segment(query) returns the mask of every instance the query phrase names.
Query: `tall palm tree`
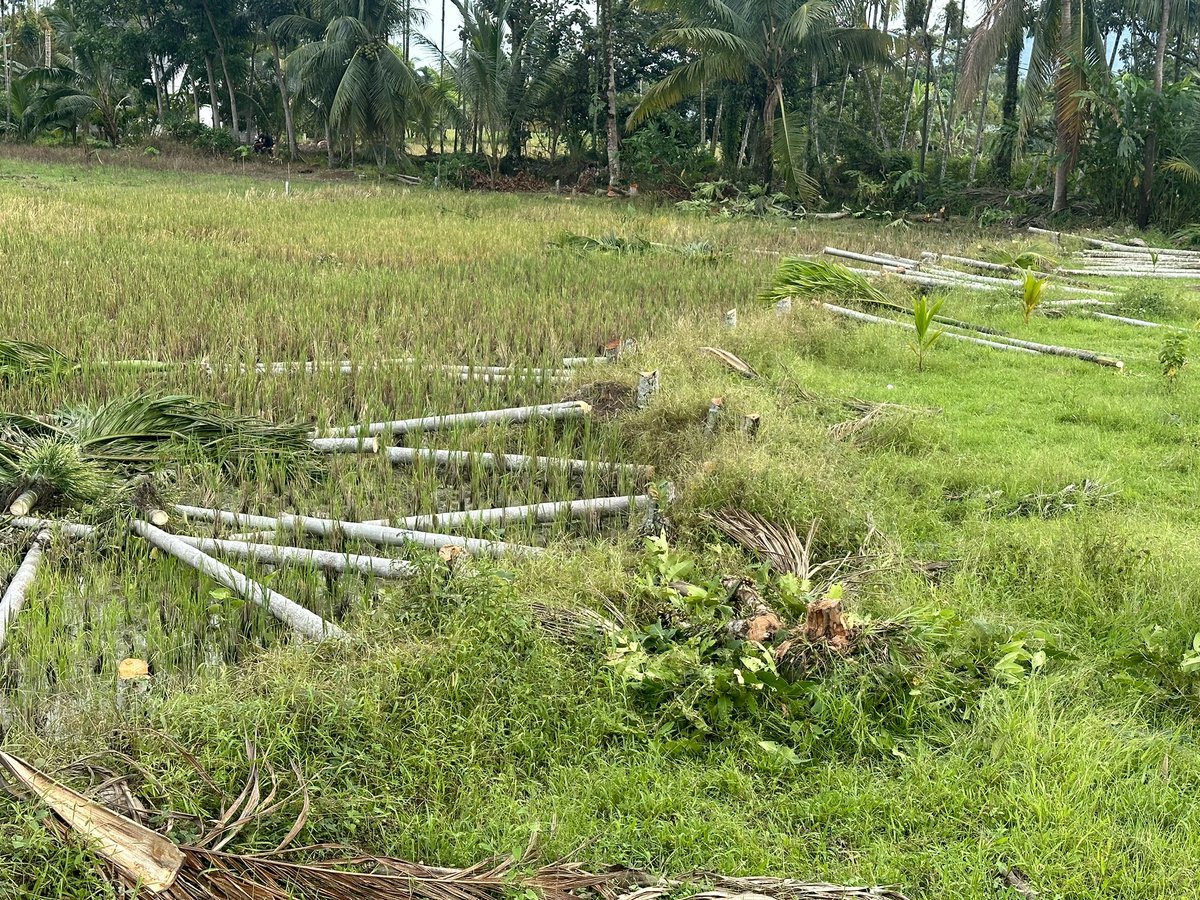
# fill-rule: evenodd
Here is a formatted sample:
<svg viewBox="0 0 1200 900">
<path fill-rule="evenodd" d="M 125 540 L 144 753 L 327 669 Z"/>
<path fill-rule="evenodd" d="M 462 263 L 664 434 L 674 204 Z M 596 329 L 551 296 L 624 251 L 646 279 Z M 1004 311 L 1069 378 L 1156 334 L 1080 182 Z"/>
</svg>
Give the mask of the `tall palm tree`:
<svg viewBox="0 0 1200 900">
<path fill-rule="evenodd" d="M 842 62 L 865 64 L 885 61 L 890 40 L 874 28 L 838 26 L 835 0 L 643 0 L 646 7 L 664 10 L 674 16 L 675 23 L 657 36 L 657 43 L 678 48 L 690 57 L 647 91 L 626 124 L 631 129 L 650 116 L 698 93 L 705 82 L 751 82 L 760 100 L 761 143 L 758 158 L 765 181 L 773 182 L 773 157 L 778 154 L 784 159 L 788 178 L 797 189 L 812 191 L 815 185 L 803 172 L 803 153 L 797 146 L 794 116 L 789 124 L 786 91 L 794 72 L 812 69 L 801 62 L 837 58 Z M 781 118 L 780 140 L 776 140 L 776 114 Z"/>
<path fill-rule="evenodd" d="M 512 133 L 528 121 L 529 114 L 566 73 L 569 60 L 562 58 L 539 67 L 535 48 L 544 35 L 545 23 L 535 19 L 518 39 L 512 38 L 506 25 L 511 0 L 500 0 L 491 7 L 469 0 L 453 0 L 463 19 L 463 48 L 447 61 L 451 76 L 472 112 L 487 147 L 488 163 L 493 184 L 497 175 L 502 151 L 510 145 Z"/>
<path fill-rule="evenodd" d="M 1055 133 L 1055 173 L 1052 212 L 1059 212 L 1066 207 L 1069 178 L 1075 167 L 1087 118 L 1081 95 L 1088 87 L 1090 81 L 1105 71 L 1103 50 L 1091 0 L 1040 0 L 1033 19 L 1033 45 L 1018 117 L 1017 142 L 1018 149 L 1046 99 L 1053 94 Z M 1020 32 L 1026 0 L 992 0 L 970 43 L 963 86 L 965 106 L 987 73 Z"/>
<path fill-rule="evenodd" d="M 294 14 L 282 16 L 270 25 L 276 38 L 293 43 L 305 41 L 287 57 L 286 67 L 298 83 L 296 102 L 314 104 L 331 130 L 353 141 L 360 140 L 372 147 L 381 166 L 393 141 L 399 140 L 401 145 L 409 123 L 415 119 L 426 98 L 413 67 L 389 43 L 389 35 L 399 33 L 408 17 L 415 14 L 404 0 L 314 0 L 310 17 Z"/>
<path fill-rule="evenodd" d="M 1142 177 L 1139 186 L 1139 200 L 1137 214 L 1137 224 L 1143 229 L 1148 226 L 1153 210 L 1153 183 L 1158 154 L 1157 129 L 1152 128 L 1147 135 L 1144 150 L 1144 164 Z M 1170 35 L 1172 10 L 1172 0 L 1157 0 L 1153 5 L 1153 10 L 1159 13 L 1156 41 L 1155 64 L 1153 79 L 1155 102 L 1160 104 L 1162 100 L 1166 49 Z"/>
</svg>

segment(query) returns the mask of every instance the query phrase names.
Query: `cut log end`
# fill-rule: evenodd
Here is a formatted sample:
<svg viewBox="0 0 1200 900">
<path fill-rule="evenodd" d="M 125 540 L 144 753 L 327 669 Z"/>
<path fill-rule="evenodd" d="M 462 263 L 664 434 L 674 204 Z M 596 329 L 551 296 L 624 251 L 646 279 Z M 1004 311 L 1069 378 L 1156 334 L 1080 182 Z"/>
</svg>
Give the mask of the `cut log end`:
<svg viewBox="0 0 1200 900">
<path fill-rule="evenodd" d="M 811 643 L 824 645 L 839 650 L 847 648 L 851 642 L 851 632 L 846 624 L 840 599 L 824 599 L 808 604 L 804 629 L 804 637 Z"/>
<path fill-rule="evenodd" d="M 592 405 L 583 401 L 578 401 L 578 406 L 581 412 L 585 416 L 591 415 L 592 410 Z"/>
<path fill-rule="evenodd" d="M 26 516 L 32 511 L 38 500 L 38 494 L 33 491 L 24 491 L 12 503 L 9 510 L 12 515 L 21 517 Z"/>
<path fill-rule="evenodd" d="M 164 509 L 154 509 L 149 512 L 148 517 L 149 521 L 155 526 L 161 528 L 166 526 L 170 521 L 170 516 Z"/>
</svg>

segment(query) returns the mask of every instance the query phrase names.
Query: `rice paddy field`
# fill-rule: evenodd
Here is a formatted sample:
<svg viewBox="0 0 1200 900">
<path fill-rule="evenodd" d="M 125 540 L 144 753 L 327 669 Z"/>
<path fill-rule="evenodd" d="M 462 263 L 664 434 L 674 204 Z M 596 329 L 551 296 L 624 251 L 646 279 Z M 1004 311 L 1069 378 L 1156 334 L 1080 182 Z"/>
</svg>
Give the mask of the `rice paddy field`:
<svg viewBox="0 0 1200 900">
<path fill-rule="evenodd" d="M 123 774 L 154 827 L 185 844 L 221 813 L 248 778 L 247 740 L 283 781 L 281 809 L 245 828 L 227 850 L 247 854 L 276 847 L 306 804 L 297 844 L 348 844 L 370 853 L 454 867 L 536 846 L 536 857 L 675 874 L 696 870 L 892 888 L 910 898 L 1016 898 L 1012 868 L 1044 898 L 1199 898 L 1200 557 L 1200 402 L 1190 365 L 1168 379 L 1159 358 L 1169 329 L 1134 327 L 1067 305 L 1025 317 L 1016 293 L 935 288 L 942 315 L 1124 361 L 1121 370 L 1064 357 L 1005 352 L 942 338 L 918 365 L 910 331 L 842 319 L 810 301 L 850 302 L 822 289 L 798 293 L 788 314 L 760 299 L 781 257 L 837 248 L 915 256 L 924 250 L 1001 260 L 1028 250 L 1065 253 L 1028 235 L 957 224 L 728 220 L 641 202 L 440 192 L 387 185 L 260 178 L 0 161 L 0 337 L 53 346 L 71 364 L 51 378 L 4 377 L 2 410 L 35 416 L 140 392 L 196 395 L 250 415 L 320 431 L 362 423 L 584 399 L 590 416 L 380 437 L 380 453 L 331 453 L 299 472 L 264 454 L 231 471 L 200 463 L 155 472 L 162 501 L 271 516 L 290 513 L 354 522 L 597 497 L 653 496 L 656 514 L 474 526 L 467 536 L 545 548 L 543 554 L 493 557 L 295 535 L 293 544 L 408 559 L 413 569 L 401 580 L 233 560 L 235 567 L 347 632 L 345 640 L 301 641 L 267 613 L 108 521 L 90 541 L 54 533 L 26 603 L 0 645 L 0 746 L 82 790 Z M 0 796 L 0 897 L 115 897 L 84 843 L 47 831 L 39 804 Z M 724 637 L 738 591 L 741 577 L 788 626 L 818 599 L 840 600 L 863 645 L 784 673 L 785 654 Z M 1190 280 L 1106 279 L 1117 313 L 1180 328 L 1183 355 L 1200 307 Z M 736 508 L 809 535 L 810 578 L 784 575 L 724 535 L 713 517 Z M 584 459 L 580 472 L 393 463 L 389 446 Z M 554 369 L 626 342 L 616 360 L 575 365 L 564 377 L 465 378 L 456 366 Z M 211 537 L 252 529 L 173 517 L 166 530 Z M 26 553 L 31 533 L 4 527 L 6 580 Z M 150 675 L 130 690 L 117 676 L 125 659 L 145 660 Z M 638 407 L 640 374 L 657 371 L 661 388 Z M 728 350 L 755 371 L 745 378 L 708 349 Z M 911 288 L 887 281 L 886 297 L 911 309 Z M 561 236 L 620 237 L 592 250 Z"/>
</svg>

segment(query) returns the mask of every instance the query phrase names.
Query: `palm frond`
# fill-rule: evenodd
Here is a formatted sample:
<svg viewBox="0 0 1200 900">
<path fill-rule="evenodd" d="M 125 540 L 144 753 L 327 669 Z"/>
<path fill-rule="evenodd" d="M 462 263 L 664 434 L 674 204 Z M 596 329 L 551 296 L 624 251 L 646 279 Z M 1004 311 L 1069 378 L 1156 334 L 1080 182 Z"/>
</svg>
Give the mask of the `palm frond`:
<svg viewBox="0 0 1200 900">
<path fill-rule="evenodd" d="M 0 340 L 0 378 L 16 380 L 37 379 L 62 375 L 74 369 L 75 363 L 56 349 L 40 343 L 17 340 Z"/>
<path fill-rule="evenodd" d="M 779 43 L 784 46 L 801 43 L 820 25 L 828 23 L 833 19 L 834 7 L 828 0 L 806 0 L 796 6 L 792 13 L 783 24 L 780 30 Z"/>
<path fill-rule="evenodd" d="M 1181 156 L 1175 156 L 1161 163 L 1163 171 L 1176 176 L 1188 184 L 1200 184 L 1200 168 L 1189 160 Z"/>
<path fill-rule="evenodd" d="M 643 253 L 651 249 L 651 243 L 643 238 L 627 238 L 612 233 L 596 238 L 564 231 L 560 236 L 551 242 L 551 246 L 581 252 L 601 252 L 623 254 Z"/>
<path fill-rule="evenodd" d="M 983 18 L 969 40 L 959 88 L 959 103 L 964 108 L 971 103 L 981 86 L 985 76 L 1007 50 L 1011 42 L 1022 33 L 1025 5 L 1021 0 L 993 0 L 988 6 Z"/>
<path fill-rule="evenodd" d="M 370 897 L 379 900 L 503 900 L 515 891 L 545 900 L 633 898 L 659 900 L 682 890 L 712 900 L 733 900 L 749 896 L 779 900 L 906 900 L 901 893 L 887 888 L 853 887 L 775 878 L 731 878 L 714 873 L 694 873 L 678 879 L 662 879 L 618 865 L 593 873 L 578 863 L 559 861 L 525 872 L 518 871 L 518 860 L 509 857 L 487 860 L 465 869 L 435 867 L 395 858 L 363 854 L 305 862 L 288 857 L 288 846 L 303 829 L 310 807 L 307 786 L 302 783 L 303 807 L 287 836 L 272 852 L 241 855 L 204 846 L 224 847 L 241 829 L 283 806 L 287 800 L 272 803 L 278 788 L 261 784 L 260 771 L 273 771 L 269 765 L 252 763 L 250 779 L 242 795 L 229 806 L 218 827 L 192 845 L 182 845 L 52 779 L 15 756 L 0 751 L 1 786 L 20 799 L 31 798 L 53 811 L 40 821 L 59 840 L 86 840 L 103 862 L 102 875 L 123 894 L 147 891 L 164 900 L 288 900 L 297 896 L 333 900 Z"/>
<path fill-rule="evenodd" d="M 815 260 L 799 257 L 792 257 L 783 260 L 776 269 L 772 285 L 762 293 L 762 299 L 771 303 L 800 296 L 820 297 L 831 296 L 846 299 L 863 298 L 884 303 L 888 302 L 886 296 L 863 276 L 841 265 L 823 260 Z"/>
<path fill-rule="evenodd" d="M 807 133 L 801 124 L 801 119 L 796 116 L 789 117 L 782 101 L 779 106 L 779 119 L 774 130 L 774 140 L 773 153 L 777 164 L 784 174 L 785 185 L 792 195 L 803 202 L 812 202 L 820 197 L 819 185 L 806 171 L 805 148 Z"/>
<path fill-rule="evenodd" d="M 720 81 L 741 82 L 750 74 L 750 68 L 737 56 L 720 53 L 706 55 L 677 67 L 647 90 L 638 105 L 629 116 L 626 123 L 626 129 L 631 130 L 654 114 L 664 111 L 685 99 L 698 93 L 703 84 Z"/>
<path fill-rule="evenodd" d="M 140 392 L 93 407 L 79 406 L 59 411 L 57 425 L 77 443 L 85 456 L 110 465 L 148 467 L 166 459 L 197 455 L 228 470 L 237 470 L 257 456 L 270 459 L 290 472 L 303 472 L 314 458 L 305 426 L 275 424 L 254 416 L 239 415 L 219 404 L 186 395 L 162 395 Z"/>
<path fill-rule="evenodd" d="M 807 579 L 810 567 L 810 548 L 791 526 L 776 524 L 756 514 L 740 509 L 729 509 L 709 514 L 708 518 L 721 532 L 747 550 L 761 557 L 773 568 L 782 574 L 791 574 Z"/>
</svg>

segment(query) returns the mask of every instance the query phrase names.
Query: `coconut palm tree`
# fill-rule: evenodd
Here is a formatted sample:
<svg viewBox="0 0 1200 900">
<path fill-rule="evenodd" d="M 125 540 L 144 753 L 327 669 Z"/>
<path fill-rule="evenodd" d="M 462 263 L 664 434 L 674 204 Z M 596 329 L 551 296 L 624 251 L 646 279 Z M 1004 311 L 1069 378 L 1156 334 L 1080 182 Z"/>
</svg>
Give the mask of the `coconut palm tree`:
<svg viewBox="0 0 1200 900">
<path fill-rule="evenodd" d="M 274 20 L 270 29 L 277 40 L 301 44 L 288 56 L 286 66 L 298 83 L 296 104 L 306 103 L 318 108 L 331 129 L 353 141 L 360 140 L 372 147 L 381 166 L 393 141 L 399 140 L 402 153 L 404 133 L 424 102 L 422 87 L 412 66 L 389 43 L 389 36 L 400 32 L 409 16 L 419 14 L 402 0 L 315 0 L 310 17 L 291 13 Z"/>
<path fill-rule="evenodd" d="M 1068 182 L 1077 160 L 1087 116 L 1081 96 L 1091 81 L 1106 71 L 1102 44 L 1091 0 L 1041 0 L 1032 19 L 1033 44 L 1025 86 L 1018 115 L 1017 142 L 1018 149 L 1047 97 L 1053 95 L 1056 163 L 1052 211 L 1057 212 L 1066 207 Z M 1020 32 L 1027 0 L 992 0 L 970 43 L 964 80 L 964 100 L 968 103 L 975 89 Z"/>
<path fill-rule="evenodd" d="M 530 112 L 565 74 L 569 60 L 560 58 L 539 67 L 535 48 L 544 35 L 545 23 L 536 19 L 518 40 L 510 36 L 506 23 L 510 0 L 500 0 L 492 8 L 469 0 L 453 0 L 463 19 L 463 48 L 447 60 L 449 73 L 469 107 L 486 145 L 490 174 L 494 184 L 502 151 L 510 145 L 510 133 L 527 121 Z"/>
<path fill-rule="evenodd" d="M 657 36 L 658 44 L 680 48 L 688 59 L 647 90 L 626 124 L 631 129 L 651 116 L 699 93 L 704 83 L 750 82 L 760 99 L 761 147 L 758 158 L 764 180 L 773 181 L 773 158 L 780 156 L 788 179 L 800 192 L 813 192 L 816 186 L 803 172 L 803 137 L 797 132 L 798 117 L 789 117 L 787 92 L 796 72 L 811 70 L 811 62 L 835 59 L 861 65 L 886 62 L 890 38 L 873 28 L 840 26 L 838 22 L 838 4 L 832 0 L 644 0 L 645 5 L 672 14 L 675 23 Z M 775 128 L 778 114 L 781 128 Z"/>
</svg>

